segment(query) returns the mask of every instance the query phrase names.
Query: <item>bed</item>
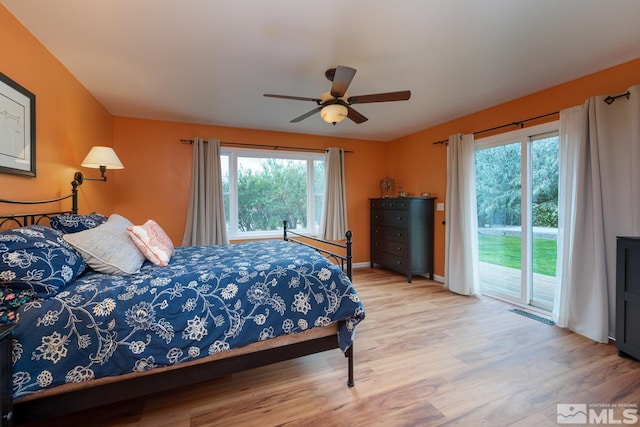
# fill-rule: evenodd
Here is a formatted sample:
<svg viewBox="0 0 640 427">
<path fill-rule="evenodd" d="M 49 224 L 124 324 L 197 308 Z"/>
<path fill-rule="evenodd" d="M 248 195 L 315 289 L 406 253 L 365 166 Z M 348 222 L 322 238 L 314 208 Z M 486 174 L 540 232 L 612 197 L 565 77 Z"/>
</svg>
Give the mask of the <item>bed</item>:
<svg viewBox="0 0 640 427">
<path fill-rule="evenodd" d="M 351 281 L 351 233 L 347 233 L 346 243 L 324 242 L 302 236 L 284 227 L 284 239 L 204 247 L 177 247 L 166 265 L 145 259 L 135 272 L 96 271 L 81 246 L 75 246 L 80 236 L 102 234 L 112 223 L 121 226 L 122 217 L 115 214 L 101 219 L 99 214 L 78 215 L 77 189 L 74 184 L 71 195 L 30 204 L 71 201 L 72 209 L 52 212 L 0 216 L 0 280 L 4 296 L 12 292 L 12 308 L 3 312 L 4 320 L 14 321 L 11 356 L 13 364 L 12 418 L 16 424 L 90 408 L 215 378 L 236 372 L 328 350 L 340 349 L 347 358 L 347 385 L 353 386 L 353 340 L 356 326 L 364 317 L 364 310 Z M 31 254 L 13 245 L 28 240 L 44 264 L 37 269 L 19 268 Z M 52 218 L 56 223 L 81 219 L 81 231 L 52 229 Z"/>
</svg>

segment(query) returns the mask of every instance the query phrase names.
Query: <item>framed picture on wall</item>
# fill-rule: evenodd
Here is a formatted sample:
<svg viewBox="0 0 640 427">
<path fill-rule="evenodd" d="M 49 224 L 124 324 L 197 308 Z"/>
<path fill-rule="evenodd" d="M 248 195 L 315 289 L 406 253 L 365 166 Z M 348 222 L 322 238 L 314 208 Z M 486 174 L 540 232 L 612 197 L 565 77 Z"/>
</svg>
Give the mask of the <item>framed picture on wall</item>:
<svg viewBox="0 0 640 427">
<path fill-rule="evenodd" d="M 34 177 L 36 175 L 35 158 L 35 95 L 5 75 L 0 72 L 0 172 Z"/>
</svg>

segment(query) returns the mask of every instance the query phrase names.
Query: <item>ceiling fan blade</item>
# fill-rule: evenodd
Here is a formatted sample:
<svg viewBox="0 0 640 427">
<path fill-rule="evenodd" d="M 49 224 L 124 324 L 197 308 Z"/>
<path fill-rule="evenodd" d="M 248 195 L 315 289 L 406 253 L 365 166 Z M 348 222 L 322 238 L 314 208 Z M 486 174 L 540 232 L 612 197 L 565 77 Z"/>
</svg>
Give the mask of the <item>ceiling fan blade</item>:
<svg viewBox="0 0 640 427">
<path fill-rule="evenodd" d="M 301 121 L 319 112 L 322 108 L 323 107 L 317 107 L 310 111 L 298 117 L 297 117 L 290 121 L 292 123 L 300 122 Z"/>
<path fill-rule="evenodd" d="M 347 89 L 351 82 L 357 70 L 349 67 L 343 66 L 337 66 L 333 79 L 332 87 L 330 92 L 333 97 L 338 98 L 342 97 L 346 93 Z"/>
<path fill-rule="evenodd" d="M 366 95 L 352 96 L 348 98 L 347 103 L 352 104 L 373 103 L 378 102 L 401 101 L 409 99 L 411 95 L 411 91 L 406 90 L 404 91 L 392 92 Z"/>
<path fill-rule="evenodd" d="M 362 123 L 368 120 L 368 118 L 364 116 L 349 106 L 347 105 L 348 112 L 348 116 L 346 116 L 354 122 L 358 124 Z"/>
<path fill-rule="evenodd" d="M 317 98 L 302 97 L 294 96 L 283 95 L 273 94 L 265 94 L 262 96 L 268 97 L 284 99 L 296 100 L 307 101 L 311 101 L 315 102 L 319 104 L 323 101 L 322 100 Z"/>
</svg>

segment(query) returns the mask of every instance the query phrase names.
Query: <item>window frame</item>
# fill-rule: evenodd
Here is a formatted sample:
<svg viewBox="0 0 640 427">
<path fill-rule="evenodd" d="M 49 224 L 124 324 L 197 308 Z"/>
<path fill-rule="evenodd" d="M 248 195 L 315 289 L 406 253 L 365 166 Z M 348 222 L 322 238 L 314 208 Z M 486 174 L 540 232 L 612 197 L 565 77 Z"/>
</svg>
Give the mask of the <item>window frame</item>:
<svg viewBox="0 0 640 427">
<path fill-rule="evenodd" d="M 223 200 L 227 195 L 229 218 L 226 218 L 228 239 L 233 240 L 240 240 L 260 238 L 273 238 L 282 237 L 283 233 L 282 229 L 276 230 L 250 231 L 240 231 L 238 227 L 238 158 L 243 157 L 262 159 L 301 160 L 307 163 L 306 177 L 307 193 L 307 225 L 311 224 L 311 227 L 295 229 L 297 233 L 313 236 L 318 234 L 320 225 L 315 222 L 315 196 L 319 194 L 314 185 L 314 161 L 320 161 L 325 162 L 326 158 L 325 153 L 306 151 L 293 151 L 268 149 L 225 147 L 220 148 L 221 164 L 223 156 L 229 156 L 228 173 L 229 187 L 228 192 L 223 191 Z M 224 181 L 224 163 L 223 165 L 222 177 Z M 321 192 L 324 196 L 324 187 Z M 323 180 L 322 186 L 326 185 Z"/>
</svg>

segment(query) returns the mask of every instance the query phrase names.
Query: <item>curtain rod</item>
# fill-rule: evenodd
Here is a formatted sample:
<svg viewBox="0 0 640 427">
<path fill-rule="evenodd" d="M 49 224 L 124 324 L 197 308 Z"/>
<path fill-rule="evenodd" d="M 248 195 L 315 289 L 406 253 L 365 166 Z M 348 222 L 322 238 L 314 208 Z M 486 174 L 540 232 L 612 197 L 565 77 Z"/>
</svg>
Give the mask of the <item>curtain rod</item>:
<svg viewBox="0 0 640 427">
<path fill-rule="evenodd" d="M 511 126 L 520 126 L 522 129 L 525 122 L 531 121 L 550 116 L 554 115 L 559 114 L 559 110 L 551 113 L 523 120 L 510 123 L 487 129 L 481 130 L 482 131 L 473 132 L 474 136 L 476 134 L 488 132 Z M 617 95 L 611 95 L 607 96 L 603 101 L 609 105 L 611 104 L 617 99 L 623 97 L 630 99 L 630 91 Z M 433 143 L 433 145 L 442 144 L 448 143 L 448 139 L 439 141 Z"/>
<path fill-rule="evenodd" d="M 610 95 L 605 98 L 604 101 L 606 103 L 609 105 L 610 105 L 617 99 L 622 97 L 626 97 L 628 101 L 630 98 L 630 91 L 628 91 L 625 93 L 613 96 Z"/>
<path fill-rule="evenodd" d="M 501 129 L 506 127 L 515 126 L 520 126 L 520 128 L 524 128 L 524 123 L 555 115 L 559 114 L 559 111 L 554 112 L 538 116 L 502 125 L 486 129 L 474 132 L 471 132 L 475 135 Z M 433 145 L 444 144 L 448 144 L 448 139 L 442 140 L 434 142 Z"/>
<path fill-rule="evenodd" d="M 284 149 L 287 150 L 294 150 L 312 152 L 327 152 L 329 149 L 314 148 L 310 148 L 287 146 L 283 146 L 267 145 L 251 143 L 233 142 L 221 142 L 222 147 L 223 146 L 254 147 L 255 148 L 270 148 L 274 150 Z M 192 139 L 180 139 L 180 143 L 191 144 L 195 141 Z M 345 150 L 344 149 L 344 153 L 353 153 L 353 151 Z"/>
</svg>

